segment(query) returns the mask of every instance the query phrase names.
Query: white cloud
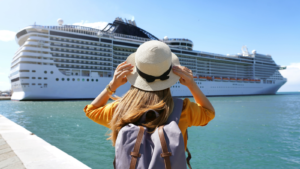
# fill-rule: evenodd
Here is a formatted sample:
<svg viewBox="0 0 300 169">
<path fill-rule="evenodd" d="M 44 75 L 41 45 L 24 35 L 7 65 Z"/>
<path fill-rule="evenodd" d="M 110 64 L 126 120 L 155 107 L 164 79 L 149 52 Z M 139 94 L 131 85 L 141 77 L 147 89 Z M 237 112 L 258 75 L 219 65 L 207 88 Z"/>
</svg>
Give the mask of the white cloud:
<svg viewBox="0 0 300 169">
<path fill-rule="evenodd" d="M 82 22 L 75 23 L 72 25 L 76 25 L 88 27 L 99 29 L 102 29 L 109 23 L 105 22 L 98 22 L 90 23 L 87 21 L 80 21 Z"/>
<path fill-rule="evenodd" d="M 283 76 L 283 77 L 287 78 L 287 83 L 283 86 L 281 91 L 300 91 L 300 63 L 291 63 L 291 64 L 287 66 L 286 70 L 281 70 L 280 72 Z"/>
<path fill-rule="evenodd" d="M 6 30 L 0 30 L 0 41 L 10 41 L 15 39 L 15 37 L 16 33 L 12 31 Z"/>
</svg>

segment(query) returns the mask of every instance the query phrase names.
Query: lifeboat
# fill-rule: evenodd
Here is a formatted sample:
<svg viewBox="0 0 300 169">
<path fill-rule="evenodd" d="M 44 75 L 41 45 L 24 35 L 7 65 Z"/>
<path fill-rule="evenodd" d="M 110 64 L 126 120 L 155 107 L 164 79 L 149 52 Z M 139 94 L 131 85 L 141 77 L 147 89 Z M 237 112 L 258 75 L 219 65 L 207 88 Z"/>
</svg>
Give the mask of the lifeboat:
<svg viewBox="0 0 300 169">
<path fill-rule="evenodd" d="M 247 78 L 243 79 L 244 82 L 249 82 L 249 79 L 245 79 Z"/>
<path fill-rule="evenodd" d="M 238 83 L 239 82 L 242 82 L 244 80 L 241 78 L 237 78 Z"/>
<path fill-rule="evenodd" d="M 234 78 L 230 78 L 230 81 L 236 81 L 236 79 Z"/>
<path fill-rule="evenodd" d="M 229 78 L 227 78 L 223 77 L 222 80 L 225 81 L 229 81 Z"/>
<path fill-rule="evenodd" d="M 250 82 L 253 83 L 255 82 L 255 79 L 250 79 Z"/>
<path fill-rule="evenodd" d="M 212 77 L 208 76 L 205 78 L 208 80 L 212 80 Z"/>
<path fill-rule="evenodd" d="M 214 77 L 214 80 L 217 81 L 221 81 L 221 78 L 219 77 Z"/>
<path fill-rule="evenodd" d="M 260 79 L 256 79 L 255 81 L 256 83 L 260 83 L 261 80 Z"/>
<path fill-rule="evenodd" d="M 197 76 L 193 76 L 195 78 L 199 78 Z"/>
<path fill-rule="evenodd" d="M 207 77 L 201 76 L 199 76 L 200 81 L 206 81 Z"/>
</svg>

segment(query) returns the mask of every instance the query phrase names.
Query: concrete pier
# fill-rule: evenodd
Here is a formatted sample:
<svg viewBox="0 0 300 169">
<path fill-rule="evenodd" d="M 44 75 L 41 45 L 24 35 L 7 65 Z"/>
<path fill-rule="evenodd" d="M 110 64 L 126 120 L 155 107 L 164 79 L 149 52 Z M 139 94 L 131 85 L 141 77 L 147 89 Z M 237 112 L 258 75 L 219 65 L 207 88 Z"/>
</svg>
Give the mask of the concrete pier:
<svg viewBox="0 0 300 169">
<path fill-rule="evenodd" d="M 7 169 L 24 169 L 22 168 L 31 169 L 91 169 L 81 162 L 40 138 L 24 128 L 13 122 L 1 115 L 0 116 L 0 168 Z"/>
</svg>

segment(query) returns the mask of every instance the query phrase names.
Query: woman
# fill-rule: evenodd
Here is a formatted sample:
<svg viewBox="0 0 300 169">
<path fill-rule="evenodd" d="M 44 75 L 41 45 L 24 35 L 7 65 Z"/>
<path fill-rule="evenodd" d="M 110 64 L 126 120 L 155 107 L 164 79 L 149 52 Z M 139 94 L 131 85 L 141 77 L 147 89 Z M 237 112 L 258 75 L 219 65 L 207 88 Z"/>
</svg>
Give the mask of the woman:
<svg viewBox="0 0 300 169">
<path fill-rule="evenodd" d="M 204 126 L 215 117 L 215 110 L 209 101 L 201 91 L 193 79 L 193 75 L 192 71 L 185 67 L 180 65 L 178 57 L 172 53 L 170 49 L 165 43 L 157 41 L 150 41 L 141 45 L 137 50 L 137 52 L 130 55 L 125 62 L 121 63 L 116 69 L 112 80 L 108 85 L 95 99 L 92 103 L 84 108 L 87 117 L 100 124 L 111 129 L 110 138 L 114 147 L 119 132 L 122 127 L 130 123 L 137 123 L 140 119 L 145 111 L 151 109 L 158 112 L 160 116 L 151 115 L 147 114 L 145 127 L 153 129 L 164 124 L 173 110 L 174 105 L 170 90 L 170 87 L 174 85 L 177 81 L 189 88 L 196 102 L 196 103 L 191 102 L 188 98 L 184 99 L 182 111 L 178 124 L 184 139 L 185 149 L 187 145 L 187 135 L 186 131 L 188 127 L 195 126 Z M 122 85 L 128 81 L 132 85 L 129 91 L 121 98 L 116 99 L 113 103 L 106 104 L 111 95 Z"/>
</svg>

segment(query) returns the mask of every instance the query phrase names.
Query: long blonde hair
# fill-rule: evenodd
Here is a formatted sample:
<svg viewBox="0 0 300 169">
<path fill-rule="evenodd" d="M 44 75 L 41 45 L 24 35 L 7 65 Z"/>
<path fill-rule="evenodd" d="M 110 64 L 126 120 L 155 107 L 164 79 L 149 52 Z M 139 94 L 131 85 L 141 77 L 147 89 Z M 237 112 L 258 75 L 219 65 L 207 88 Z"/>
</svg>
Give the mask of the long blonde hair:
<svg viewBox="0 0 300 169">
<path fill-rule="evenodd" d="M 109 139 L 113 142 L 112 143 L 114 147 L 119 132 L 121 128 L 130 123 L 137 123 L 138 121 L 144 113 L 146 111 L 150 109 L 157 111 L 160 115 L 142 125 L 148 128 L 154 129 L 161 125 L 163 125 L 167 120 L 169 116 L 173 111 L 174 105 L 173 99 L 169 88 L 159 91 L 144 91 L 133 86 L 131 86 L 130 90 L 121 98 L 120 98 L 115 101 L 119 101 L 118 105 L 115 111 L 112 119 L 110 123 L 109 122 L 111 131 Z"/>
</svg>

